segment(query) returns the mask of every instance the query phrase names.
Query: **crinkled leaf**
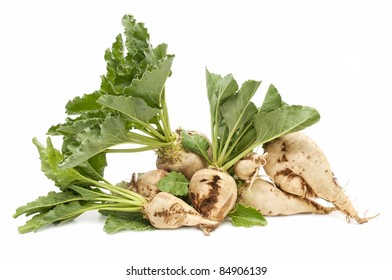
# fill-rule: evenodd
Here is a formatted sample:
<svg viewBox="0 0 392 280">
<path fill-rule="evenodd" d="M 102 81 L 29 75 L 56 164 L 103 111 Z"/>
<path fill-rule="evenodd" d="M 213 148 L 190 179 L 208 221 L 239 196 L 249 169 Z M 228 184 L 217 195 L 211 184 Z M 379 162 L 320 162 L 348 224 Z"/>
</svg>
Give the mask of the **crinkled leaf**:
<svg viewBox="0 0 392 280">
<path fill-rule="evenodd" d="M 159 45 L 153 49 L 151 49 L 149 48 L 144 51 L 145 57 L 146 55 L 145 60 L 148 66 L 149 65 L 154 66 L 158 64 L 158 62 L 167 56 L 167 48 L 168 48 L 167 44 L 163 44 L 165 43 Z"/>
<path fill-rule="evenodd" d="M 167 192 L 173 195 L 178 196 L 184 196 L 188 195 L 188 191 L 189 181 L 182 173 L 173 171 L 161 179 L 160 179 L 157 185 L 157 186 L 160 191 Z"/>
<path fill-rule="evenodd" d="M 81 196 L 69 191 L 63 192 L 57 192 L 51 191 L 45 196 L 40 196 L 35 200 L 26 204 L 26 205 L 17 208 L 15 214 L 13 215 L 14 219 L 22 214 L 30 215 L 34 213 L 41 212 L 46 212 L 52 208 L 59 204 L 65 203 L 82 199 Z"/>
<path fill-rule="evenodd" d="M 124 57 L 124 45 L 123 40 L 121 34 L 117 34 L 115 42 L 112 45 L 112 52 L 111 50 L 112 57 L 113 59 L 119 61 L 117 62 L 122 62 L 122 61 Z"/>
<path fill-rule="evenodd" d="M 126 38 L 126 43 L 127 50 L 130 56 L 131 56 L 136 60 L 141 55 L 142 59 L 135 61 L 140 63 L 144 56 L 142 52 L 144 49 L 148 49 L 150 46 L 149 41 L 150 37 L 147 29 L 145 28 L 143 23 L 138 23 L 132 15 L 125 15 L 122 19 L 122 24 L 125 29 L 124 33 Z"/>
<path fill-rule="evenodd" d="M 149 221 L 144 218 L 142 213 L 135 212 L 133 213 L 129 213 L 109 211 L 108 216 L 105 222 L 104 231 L 110 234 L 114 234 L 120 231 L 127 230 L 134 230 L 138 231 L 149 230 L 153 230 L 154 228 L 149 222 Z"/>
<path fill-rule="evenodd" d="M 84 176 L 92 179 L 98 181 L 103 180 L 104 171 L 107 165 L 106 157 L 106 153 L 101 153 L 92 157 L 86 161 L 81 163 L 77 166 L 74 167 L 77 172 Z M 68 134 L 63 137 L 62 154 L 64 159 L 69 156 L 80 146 L 83 139 L 81 136 L 83 134 Z M 94 129 L 86 129 L 86 131 L 99 130 L 99 126 Z"/>
<path fill-rule="evenodd" d="M 118 75 L 118 73 L 117 73 L 121 66 L 121 64 L 124 64 L 123 46 L 123 42 L 121 34 L 120 34 L 118 35 L 117 35 L 115 40 L 112 45 L 112 49 L 106 49 L 105 53 L 104 58 L 106 62 L 106 71 L 107 69 L 106 77 L 106 81 L 113 84 L 113 83 L 116 79 Z M 113 93 L 118 93 L 115 89 Z"/>
<path fill-rule="evenodd" d="M 53 126 L 48 130 L 48 134 L 51 135 L 62 135 L 77 134 L 82 132 L 88 128 L 91 127 L 98 125 L 104 121 L 100 118 L 91 118 L 89 119 L 70 120 L 65 123 L 54 126 Z"/>
<path fill-rule="evenodd" d="M 241 204 L 236 204 L 234 209 L 230 212 L 228 216 L 230 217 L 234 226 L 239 227 L 241 227 L 263 226 L 267 225 L 267 221 L 261 213 L 255 209 L 251 207 L 245 206 Z"/>
<path fill-rule="evenodd" d="M 160 108 L 161 104 L 161 95 L 163 91 L 166 81 L 169 76 L 171 72 L 171 67 L 174 56 L 169 56 L 165 59 L 161 60 L 156 68 L 150 71 L 146 71 L 140 79 L 134 79 L 129 87 L 124 89 L 124 95 L 132 96 L 141 98 L 150 106 L 156 108 Z"/>
<path fill-rule="evenodd" d="M 124 52 L 123 39 L 120 33 L 116 38 L 116 39 L 112 46 L 111 50 L 107 49 L 105 53 L 105 60 L 107 64 L 106 68 L 107 72 L 106 76 L 101 77 L 101 85 L 100 92 L 107 94 L 122 94 L 124 88 L 129 85 L 133 79 L 137 74 L 140 70 L 138 69 L 138 65 L 133 62 L 132 59 L 128 59 Z"/>
<path fill-rule="evenodd" d="M 321 118 L 317 110 L 311 107 L 295 105 L 283 107 L 270 112 L 260 112 L 255 116 L 254 125 L 257 135 L 257 143 L 262 144 L 270 141 L 285 134 L 301 130 L 305 128 L 310 126 L 315 123 Z"/>
<path fill-rule="evenodd" d="M 200 155 L 209 162 L 210 161 L 208 153 L 208 149 L 210 148 L 210 144 L 207 138 L 199 134 L 191 134 L 187 132 L 184 130 L 182 130 L 181 135 L 181 142 L 184 148 L 192 152 Z"/>
<path fill-rule="evenodd" d="M 90 111 L 100 109 L 102 106 L 96 102 L 98 99 L 102 94 L 102 93 L 98 91 L 94 91 L 96 92 L 90 94 L 86 94 L 81 97 L 76 97 L 72 100 L 69 101 L 66 105 L 66 112 L 69 114 L 78 114 L 85 111 Z"/>
<path fill-rule="evenodd" d="M 81 143 L 79 147 L 68 157 L 64 161 L 60 166 L 62 168 L 68 168 L 76 166 L 86 161 L 92 157 L 102 152 L 106 149 L 119 144 L 123 143 L 127 143 L 129 140 L 127 133 L 126 123 L 123 118 L 119 117 L 108 116 L 105 120 L 100 127 L 100 133 L 98 134 L 94 131 L 85 131 L 84 135 L 80 135 L 84 139 Z"/>
<path fill-rule="evenodd" d="M 59 163 L 63 160 L 63 156 L 59 151 L 55 150 L 52 143 L 50 138 L 48 136 L 47 141 L 47 147 L 43 146 L 36 138 L 33 138 L 33 143 L 36 147 L 39 153 L 40 157 L 41 165 L 41 169 L 48 178 L 55 181 L 56 182 L 56 170 Z"/>
<path fill-rule="evenodd" d="M 48 136 L 47 141 L 47 147 L 44 147 L 35 137 L 33 140 L 34 145 L 36 146 L 40 155 L 41 165 L 41 169 L 48 178 L 54 181 L 56 186 L 60 187 L 63 191 L 67 189 L 69 185 L 77 183 L 89 183 L 89 181 L 77 171 L 72 168 L 59 168 L 59 164 L 63 161 L 63 156 L 61 152 L 54 148 L 50 138 Z"/>
<path fill-rule="evenodd" d="M 108 112 L 105 112 L 105 110 L 95 110 L 91 111 L 87 111 L 82 113 L 78 116 L 74 118 L 67 117 L 65 122 L 61 124 L 55 125 L 49 128 L 47 134 L 52 135 L 64 135 L 77 134 L 82 132 L 90 127 L 99 126 L 103 122 L 106 117 Z"/>
</svg>

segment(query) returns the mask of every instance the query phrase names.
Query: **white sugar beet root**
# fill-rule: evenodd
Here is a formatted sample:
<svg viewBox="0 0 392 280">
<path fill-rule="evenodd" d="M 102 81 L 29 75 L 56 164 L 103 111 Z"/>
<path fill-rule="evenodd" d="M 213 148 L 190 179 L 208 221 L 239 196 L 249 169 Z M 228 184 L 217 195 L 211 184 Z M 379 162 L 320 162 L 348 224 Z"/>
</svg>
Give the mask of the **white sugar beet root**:
<svg viewBox="0 0 392 280">
<path fill-rule="evenodd" d="M 167 171 L 160 169 L 156 169 L 158 170 L 153 170 L 145 173 L 141 175 L 138 179 L 136 183 L 136 189 L 138 193 L 150 200 L 158 193 L 160 192 L 160 191 L 157 186 L 159 181 L 167 175 L 168 173 Z"/>
<path fill-rule="evenodd" d="M 212 221 L 203 217 L 193 208 L 182 200 L 166 192 L 159 192 L 148 204 L 144 206 L 143 211 L 146 217 L 155 228 L 164 229 L 175 229 L 184 226 L 190 226 L 199 227 L 206 235 L 219 224 L 217 221 Z"/>
<path fill-rule="evenodd" d="M 300 132 L 296 132 L 281 137 L 265 146 L 265 150 L 268 154 L 268 158 L 267 162 L 264 166 L 265 172 L 272 178 L 274 182 L 281 190 L 306 198 L 321 198 L 335 205 L 338 210 L 345 214 L 348 220 L 353 219 L 360 224 L 366 222 L 373 217 L 368 218 L 360 217 L 347 196 L 334 177 L 329 164 L 322 150 L 316 145 L 314 141 L 304 134 Z"/>
<path fill-rule="evenodd" d="M 249 182 L 240 188 L 238 202 L 244 205 L 253 207 L 264 215 L 269 216 L 290 215 L 304 213 L 327 214 L 337 209 L 333 207 L 325 207 L 309 199 L 303 198 L 292 194 L 286 193 L 276 188 L 273 184 L 258 177 L 253 182 Z"/>
<path fill-rule="evenodd" d="M 237 198 L 237 187 L 233 178 L 228 173 L 212 169 L 203 169 L 196 172 L 191 179 L 189 187 L 189 195 L 193 205 L 200 214 L 207 218 L 215 221 L 222 222 L 229 212 L 234 208 Z"/>
<path fill-rule="evenodd" d="M 208 162 L 200 156 L 183 148 L 181 142 L 181 130 L 176 132 L 176 139 L 171 146 L 163 148 L 157 151 L 157 156 L 156 165 L 158 169 L 163 169 L 169 171 L 174 171 L 181 172 L 186 178 L 191 179 L 194 173 L 197 171 L 208 167 Z M 201 133 L 193 131 L 187 131 L 188 134 L 198 134 L 202 135 Z"/>
<path fill-rule="evenodd" d="M 259 171 L 260 167 L 264 165 L 266 162 L 267 154 L 265 154 L 261 155 L 254 152 L 251 152 L 243 158 L 237 162 L 234 166 L 234 172 L 237 177 L 242 180 L 250 180 L 253 178 L 252 177 L 256 176 Z"/>
</svg>

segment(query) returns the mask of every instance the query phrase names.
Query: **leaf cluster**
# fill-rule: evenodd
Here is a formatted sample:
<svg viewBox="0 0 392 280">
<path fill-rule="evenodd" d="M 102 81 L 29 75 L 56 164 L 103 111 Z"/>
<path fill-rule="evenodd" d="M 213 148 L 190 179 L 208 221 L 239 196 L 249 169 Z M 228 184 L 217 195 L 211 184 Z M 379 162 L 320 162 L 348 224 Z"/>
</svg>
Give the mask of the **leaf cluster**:
<svg viewBox="0 0 392 280">
<path fill-rule="evenodd" d="M 49 135 L 63 135 L 63 143 L 62 152 L 65 156 L 62 167 L 74 167 L 96 156 L 100 157 L 101 162 L 105 160 L 105 154 L 109 152 L 133 152 L 156 149 L 170 144 L 173 139 L 169 122 L 165 94 L 165 84 L 167 79 L 171 74 L 171 67 L 174 56 L 167 54 L 167 45 L 163 44 L 153 47 L 149 41 L 149 34 L 143 23 L 139 23 L 130 15 L 125 15 L 122 20 L 124 28 L 124 38 L 120 33 L 116 38 L 111 48 L 106 50 L 105 57 L 107 74 L 101 76 L 101 83 L 100 88 L 92 93 L 76 97 L 68 102 L 65 107 L 67 115 L 65 122 L 51 127 L 48 132 Z M 130 144 L 130 149 L 112 149 L 119 144 Z"/>
<path fill-rule="evenodd" d="M 33 217 L 18 229 L 22 233 L 38 230 L 48 225 L 67 222 L 90 210 L 110 211 L 107 222 L 113 232 L 113 222 L 126 224 L 133 223 L 134 229 L 143 218 L 136 215 L 124 215 L 119 213 L 139 213 L 147 200 L 143 197 L 126 189 L 112 184 L 104 178 L 104 170 L 107 164 L 106 152 L 132 152 L 158 148 L 170 144 L 172 138 L 165 97 L 165 82 L 171 74 L 171 67 L 174 56 L 167 54 L 167 45 L 163 44 L 153 48 L 149 41 L 149 34 L 143 23 L 139 23 L 130 15 L 125 15 L 122 20 L 125 35 L 118 34 L 110 49 L 105 50 L 106 74 L 102 76 L 100 88 L 92 93 L 76 97 L 68 102 L 65 107 L 67 115 L 65 122 L 52 126 L 47 133 L 53 136 L 62 136 L 63 140 L 61 151 L 54 148 L 51 139 L 47 138 L 46 147 L 34 138 L 33 142 L 39 152 L 42 172 L 58 186 L 61 192 L 51 192 L 17 209 L 14 218 L 23 214 Z M 112 150 L 115 146 L 126 143 L 136 145 L 130 149 Z"/>
<path fill-rule="evenodd" d="M 146 199 L 139 195 L 121 187 L 112 185 L 104 179 L 100 173 L 101 169 L 100 164 L 96 165 L 94 160 L 90 159 L 79 166 L 72 168 L 60 168 L 59 163 L 63 161 L 64 156 L 59 150 L 55 149 L 49 136 L 45 147 L 34 137 L 33 142 L 37 148 L 40 156 L 42 172 L 59 187 L 60 192 L 51 191 L 45 196 L 41 196 L 29 203 L 16 209 L 14 216 L 16 218 L 23 214 L 27 216 L 32 216 L 25 224 L 19 227 L 19 233 L 25 233 L 41 229 L 51 224 L 62 224 L 74 219 L 87 211 L 96 210 L 104 210 L 121 213 L 136 212 L 140 212 L 144 204 L 147 203 Z M 120 216 L 124 217 L 123 223 L 128 223 L 132 221 L 125 218 L 127 216 Z M 116 216 L 118 221 L 121 218 Z M 138 220 L 140 223 L 140 216 Z"/>
<path fill-rule="evenodd" d="M 265 95 L 264 100 L 259 107 L 253 102 L 253 98 L 261 83 L 260 81 L 249 80 L 243 83 L 240 87 L 234 77 L 230 74 L 223 77 L 219 75 L 211 73 L 207 69 L 206 73 L 207 91 L 210 107 L 210 114 L 212 142 L 211 146 L 212 150 L 212 157 L 210 164 L 224 171 L 229 170 L 236 162 L 256 148 L 285 134 L 301 130 L 316 123 L 320 117 L 318 111 L 312 107 L 296 105 L 289 105 L 282 101 L 282 97 L 274 86 L 270 85 Z M 189 139 L 184 143 L 184 147 L 197 153 L 207 159 L 206 155 L 210 145 L 205 140 L 190 136 L 195 139 Z"/>
</svg>

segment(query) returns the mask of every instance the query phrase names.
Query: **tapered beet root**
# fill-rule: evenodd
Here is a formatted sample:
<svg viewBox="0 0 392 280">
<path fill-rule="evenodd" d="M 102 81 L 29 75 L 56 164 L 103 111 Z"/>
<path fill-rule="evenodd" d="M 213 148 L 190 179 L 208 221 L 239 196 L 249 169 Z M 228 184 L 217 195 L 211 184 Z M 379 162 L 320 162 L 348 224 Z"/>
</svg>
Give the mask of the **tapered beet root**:
<svg viewBox="0 0 392 280">
<path fill-rule="evenodd" d="M 146 217 L 155 228 L 164 229 L 175 229 L 184 226 L 192 226 L 199 227 L 206 235 L 219 224 L 217 221 L 213 221 L 203 217 L 196 210 L 179 198 L 165 192 L 160 192 L 146 205 L 144 206 L 143 211 Z"/>
<path fill-rule="evenodd" d="M 268 159 L 264 167 L 267 174 L 273 179 L 275 184 L 282 190 L 305 198 L 321 198 L 335 205 L 337 209 L 346 215 L 348 220 L 354 219 L 360 224 L 368 221 L 371 218 L 360 217 L 347 196 L 335 178 L 331 170 L 328 160 L 322 151 L 313 140 L 301 132 L 296 132 L 281 137 L 265 146 L 265 150 L 268 154 Z"/>
<path fill-rule="evenodd" d="M 300 197 L 292 194 L 286 193 L 276 188 L 273 184 L 258 177 L 254 181 L 246 183 L 240 189 L 238 202 L 244 205 L 253 207 L 266 216 L 292 215 L 302 213 L 327 214 L 337 209 L 334 207 L 325 207 L 309 199 Z"/>
</svg>

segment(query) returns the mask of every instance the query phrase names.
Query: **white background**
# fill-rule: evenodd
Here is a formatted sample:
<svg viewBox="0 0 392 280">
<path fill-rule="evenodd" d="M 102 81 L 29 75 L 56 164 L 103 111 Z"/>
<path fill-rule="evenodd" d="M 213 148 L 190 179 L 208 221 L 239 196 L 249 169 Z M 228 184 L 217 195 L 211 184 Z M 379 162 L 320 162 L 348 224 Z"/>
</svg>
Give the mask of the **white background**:
<svg viewBox="0 0 392 280">
<path fill-rule="evenodd" d="M 364 278 L 391 279 L 391 192 L 390 105 L 392 64 L 391 9 L 387 1 L 83 1 L 2 1 L 0 5 L 1 152 L 1 265 L 0 274 L 9 275 L 6 279 L 23 279 L 27 277 L 38 279 L 82 279 L 131 279 L 124 271 L 131 266 L 177 267 L 181 266 L 218 269 L 220 265 L 267 266 L 269 270 L 265 276 L 257 279 L 298 279 Z M 337 178 L 361 215 L 382 214 L 364 225 L 347 224 L 344 216 L 337 213 L 326 216 L 304 215 L 268 218 L 269 226 L 237 229 L 226 223 L 207 237 L 199 230 L 190 228 L 173 231 L 131 232 L 108 235 L 102 231 L 104 220 L 95 213 L 87 214 L 64 226 L 51 227 L 34 234 L 19 235 L 16 228 L 24 222 L 23 218 L 13 219 L 12 215 L 17 207 L 56 188 L 41 174 L 37 152 L 31 142 L 33 136 L 45 141 L 47 127 L 65 120 L 64 105 L 70 98 L 99 89 L 100 75 L 105 73 L 104 50 L 111 46 L 116 35 L 122 32 L 121 19 L 125 13 L 132 14 L 148 28 L 154 45 L 165 41 L 169 46 L 169 52 L 176 55 L 173 66 L 173 75 L 167 83 L 167 96 L 172 128 L 181 127 L 202 131 L 209 136 L 209 112 L 205 87 L 205 68 L 223 75 L 231 72 L 240 83 L 248 79 L 263 80 L 256 103 L 260 104 L 269 83 L 274 83 L 287 103 L 313 106 L 321 112 L 321 121 L 306 131 L 323 149 Z M 128 178 L 132 172 L 144 172 L 154 168 L 154 157 L 152 153 L 110 156 L 106 175 L 113 183 Z M 224 279 L 217 275 L 203 279 Z M 256 279 L 249 276 L 240 279 Z"/>
</svg>

